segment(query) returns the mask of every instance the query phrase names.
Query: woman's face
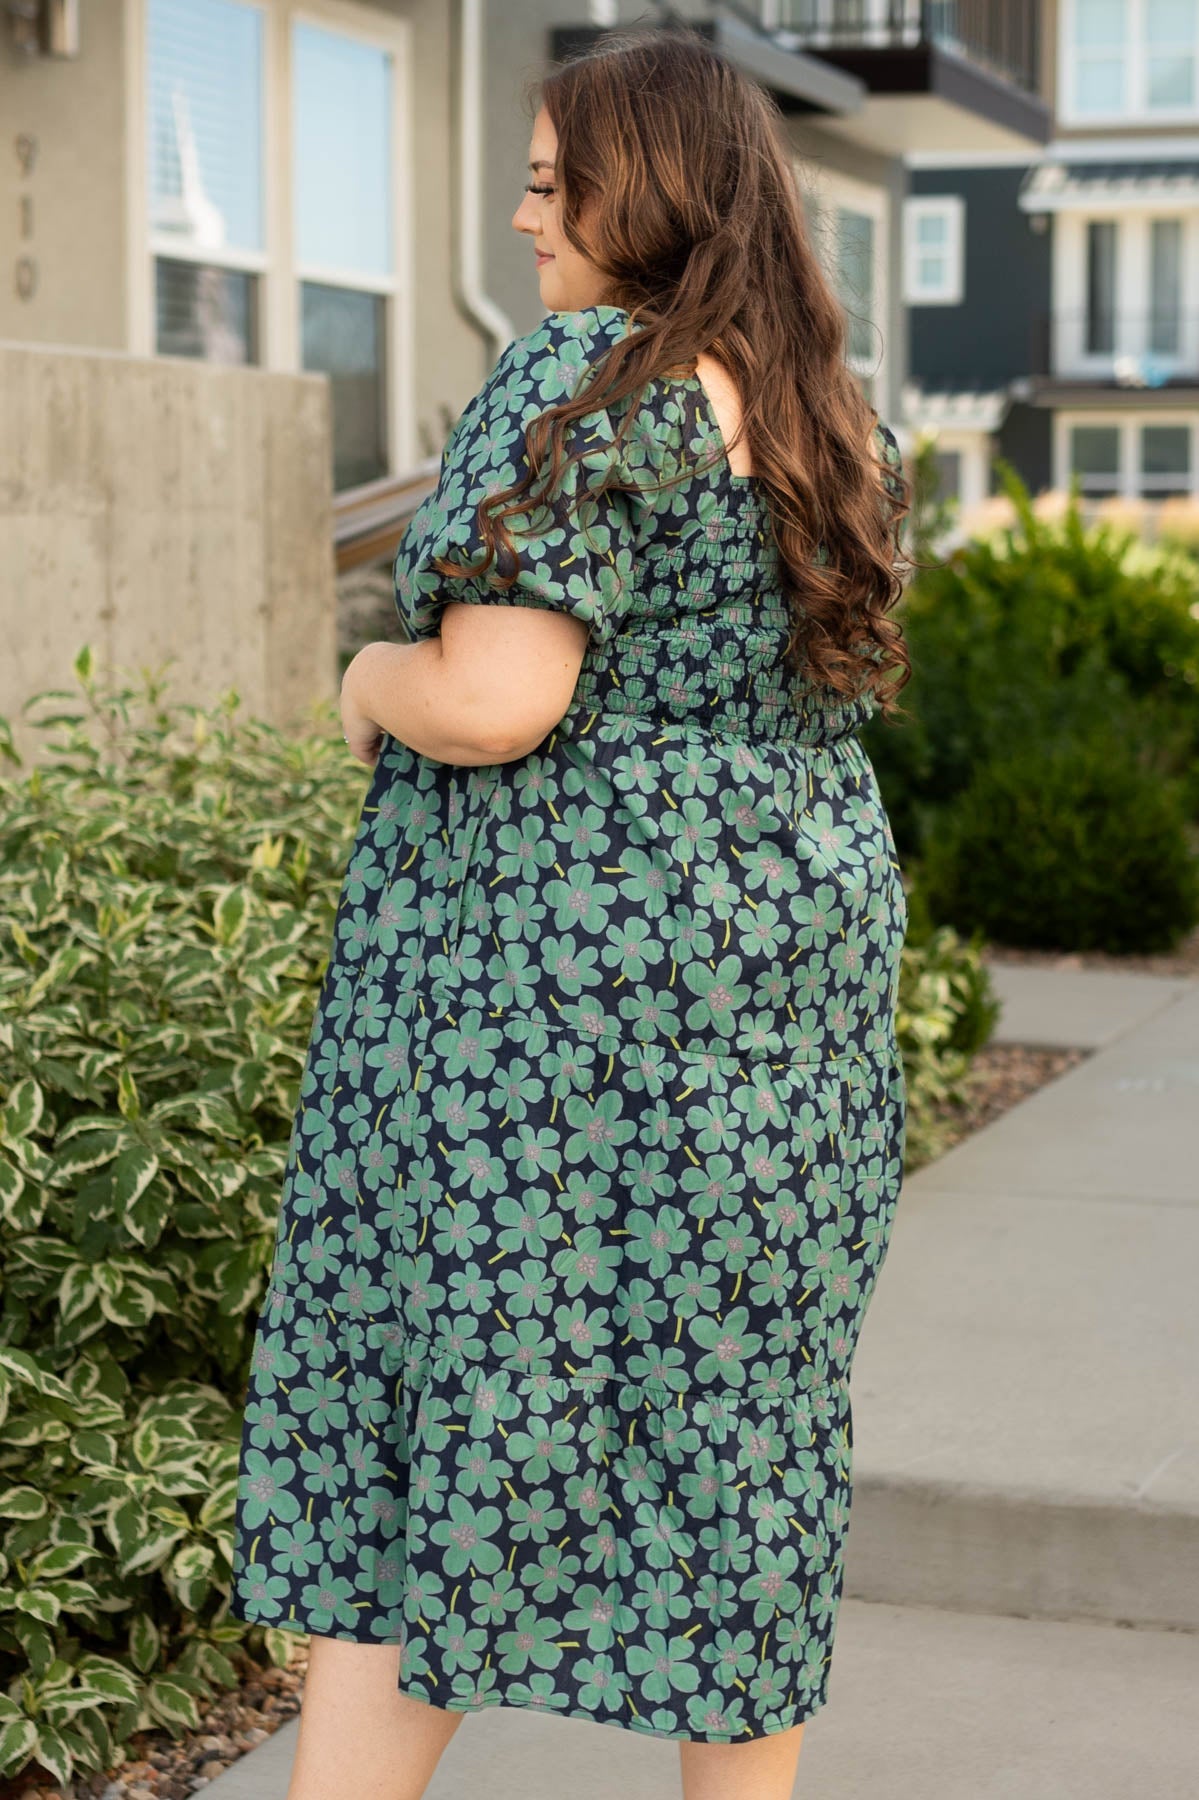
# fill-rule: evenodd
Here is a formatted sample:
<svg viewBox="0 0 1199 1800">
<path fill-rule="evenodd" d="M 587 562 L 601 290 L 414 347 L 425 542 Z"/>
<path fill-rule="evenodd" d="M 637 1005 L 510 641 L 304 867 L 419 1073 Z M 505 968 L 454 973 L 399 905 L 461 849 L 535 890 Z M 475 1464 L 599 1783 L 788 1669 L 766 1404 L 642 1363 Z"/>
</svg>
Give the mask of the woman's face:
<svg viewBox="0 0 1199 1800">
<path fill-rule="evenodd" d="M 538 278 L 541 299 L 548 311 L 573 311 L 604 302 L 605 279 L 584 256 L 565 240 L 560 227 L 560 194 L 555 166 L 556 132 L 544 106 L 535 118 L 529 149 L 529 181 L 533 191 L 526 191 L 512 219 L 514 228 L 529 238 Z"/>
</svg>

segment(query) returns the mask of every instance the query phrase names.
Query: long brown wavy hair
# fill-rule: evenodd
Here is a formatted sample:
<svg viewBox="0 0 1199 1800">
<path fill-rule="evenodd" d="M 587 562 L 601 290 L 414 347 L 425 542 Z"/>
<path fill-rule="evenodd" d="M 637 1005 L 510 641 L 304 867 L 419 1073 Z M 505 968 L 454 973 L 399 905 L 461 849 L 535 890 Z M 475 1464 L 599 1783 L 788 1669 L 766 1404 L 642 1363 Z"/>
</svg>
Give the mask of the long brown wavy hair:
<svg viewBox="0 0 1199 1800">
<path fill-rule="evenodd" d="M 872 438 L 877 417 L 846 363 L 846 314 L 811 247 L 781 112 L 767 93 L 686 26 L 654 27 L 610 34 L 533 84 L 557 132 L 555 167 L 563 234 L 607 279 L 606 303 L 626 309 L 641 326 L 597 356 L 577 394 L 532 421 L 526 433 L 529 471 L 517 485 L 483 499 L 477 517 L 491 563 L 499 540 L 512 556 L 506 518 L 529 511 L 531 488 L 549 450 L 548 475 L 535 500 L 554 492 L 563 468 L 566 431 L 572 423 L 643 389 L 653 378 L 695 368 L 696 353 L 709 350 L 732 375 L 742 400 L 742 427 L 768 506 L 794 620 L 783 662 L 790 673 L 843 694 L 874 693 L 884 718 L 896 710 L 895 695 L 912 674 L 900 624 L 886 616 L 903 594 L 901 523 L 911 508 L 911 483 L 891 466 L 887 472 L 898 493 L 889 493 Z M 435 564 L 445 574 L 480 573 L 445 557 Z M 828 560 L 814 561 L 822 542 Z"/>
</svg>

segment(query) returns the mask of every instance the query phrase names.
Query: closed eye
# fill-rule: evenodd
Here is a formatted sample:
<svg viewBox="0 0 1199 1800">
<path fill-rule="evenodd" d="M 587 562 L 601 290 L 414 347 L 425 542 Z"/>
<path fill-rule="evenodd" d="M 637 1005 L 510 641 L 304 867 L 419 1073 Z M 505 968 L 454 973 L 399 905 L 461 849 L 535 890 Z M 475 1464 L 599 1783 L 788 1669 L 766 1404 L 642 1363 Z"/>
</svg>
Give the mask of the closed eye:
<svg viewBox="0 0 1199 1800">
<path fill-rule="evenodd" d="M 525 191 L 531 193 L 542 195 L 547 195 L 552 194 L 555 190 L 553 186 L 547 185 L 530 184 L 525 184 Z"/>
</svg>

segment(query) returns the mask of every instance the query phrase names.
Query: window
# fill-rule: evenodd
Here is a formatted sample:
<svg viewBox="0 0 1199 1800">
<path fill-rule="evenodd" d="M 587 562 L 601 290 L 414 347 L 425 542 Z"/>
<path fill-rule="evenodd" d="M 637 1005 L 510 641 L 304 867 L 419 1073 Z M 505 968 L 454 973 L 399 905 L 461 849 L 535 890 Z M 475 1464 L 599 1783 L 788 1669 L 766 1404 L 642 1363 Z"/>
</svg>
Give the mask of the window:
<svg viewBox="0 0 1199 1800">
<path fill-rule="evenodd" d="M 837 266 L 838 290 L 848 314 L 848 354 L 851 361 L 870 359 L 874 351 L 871 315 L 874 291 L 875 246 L 873 217 L 846 207 L 839 207 L 836 213 L 840 250 Z"/>
<path fill-rule="evenodd" d="M 1117 275 L 1117 220 L 1087 220 L 1086 309 L 1086 334 L 1084 347 L 1088 354 L 1112 354 L 1115 349 Z"/>
<path fill-rule="evenodd" d="M 1155 500 L 1177 495 L 1199 497 L 1196 469 L 1196 440 L 1199 433 L 1199 414 L 1144 414 L 1117 417 L 1060 418 L 1062 463 L 1059 485 L 1065 488 L 1072 473 L 1078 475 L 1081 495 L 1095 500 L 1113 494 Z"/>
<path fill-rule="evenodd" d="M 1148 347 L 1154 352 L 1176 355 L 1182 348 L 1182 220 L 1178 218 L 1155 218 L 1150 223 L 1150 309 Z"/>
<path fill-rule="evenodd" d="M 257 364 L 261 360 L 257 320 L 257 278 L 202 262 L 178 262 L 164 256 L 155 257 L 155 309 L 157 353 L 164 355 L 185 356 L 220 363 Z"/>
<path fill-rule="evenodd" d="M 1199 7 L 1194 0 L 1063 0 L 1059 60 L 1059 113 L 1067 123 L 1138 118 L 1193 118 L 1199 108 Z"/>
<path fill-rule="evenodd" d="M 1192 491 L 1191 468 L 1191 430 L 1186 424 L 1144 425 L 1140 428 L 1140 492 L 1144 498 L 1158 498 L 1170 495 L 1188 495 Z"/>
<path fill-rule="evenodd" d="M 882 325 L 887 316 L 887 261 L 878 248 L 887 241 L 887 194 L 869 184 L 813 164 L 804 167 L 802 185 L 812 247 L 832 288 L 845 310 L 845 364 L 872 406 L 878 393 L 886 392 L 885 368 L 887 352 Z"/>
<path fill-rule="evenodd" d="M 1119 491 L 1120 459 L 1119 428 L 1114 425 L 1077 425 L 1071 431 L 1070 470 L 1080 477 L 1080 491 L 1083 496 L 1096 497 Z"/>
<path fill-rule="evenodd" d="M 296 23 L 293 36 L 294 100 L 293 162 L 302 367 L 327 374 L 332 388 L 334 485 L 338 492 L 383 476 L 388 471 L 386 338 L 388 296 L 393 293 L 391 55 L 374 45 L 315 25 Z"/>
<path fill-rule="evenodd" d="M 388 470 L 386 425 L 385 302 L 378 296 L 312 282 L 301 283 L 301 355 L 304 369 L 326 373 L 330 377 L 332 408 L 334 489 L 339 492 L 382 477 Z"/>
<path fill-rule="evenodd" d="M 961 501 L 962 492 L 962 453 L 960 449 L 937 449 L 934 454 L 936 489 L 935 498 L 942 501 L 953 500 Z"/>
<path fill-rule="evenodd" d="M 1199 48 L 1199 10 L 1193 0 L 1143 0 L 1145 50 L 1143 79 L 1147 109 L 1151 111 L 1193 109 L 1196 102 L 1196 53 Z"/>
<path fill-rule="evenodd" d="M 904 204 L 905 301 L 910 304 L 960 304 L 963 298 L 964 201 L 959 195 L 907 197 Z"/>
<path fill-rule="evenodd" d="M 147 141 L 151 245 L 155 268 L 155 347 L 160 354 L 191 356 L 219 362 L 252 363 L 259 361 L 259 289 L 264 259 L 262 108 L 262 15 L 257 9 L 228 0 L 149 0 L 147 19 L 148 132 Z"/>
<path fill-rule="evenodd" d="M 1072 210 L 1058 215 L 1054 238 L 1052 373 L 1062 377 L 1097 376 L 1154 382 L 1199 374 L 1199 210 L 1168 213 L 1148 204 L 1090 217 Z"/>
</svg>

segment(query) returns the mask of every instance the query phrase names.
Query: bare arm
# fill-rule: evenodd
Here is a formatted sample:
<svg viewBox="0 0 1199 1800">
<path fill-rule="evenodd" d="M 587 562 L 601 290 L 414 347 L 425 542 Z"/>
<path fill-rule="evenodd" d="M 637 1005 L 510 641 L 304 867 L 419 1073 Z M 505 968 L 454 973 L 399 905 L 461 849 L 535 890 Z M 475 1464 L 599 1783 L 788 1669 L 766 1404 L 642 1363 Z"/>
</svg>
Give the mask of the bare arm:
<svg viewBox="0 0 1199 1800">
<path fill-rule="evenodd" d="M 399 645 L 377 640 L 365 646 L 346 669 L 341 692 L 342 723 L 355 756 L 372 766 L 378 755 L 377 734 L 383 730 L 421 754 L 450 764 L 481 765 L 514 760 L 527 754 L 541 742 L 570 706 L 588 639 L 587 626 L 569 614 L 523 605 L 481 605 L 454 601 L 444 608 L 440 637 Z"/>
</svg>

